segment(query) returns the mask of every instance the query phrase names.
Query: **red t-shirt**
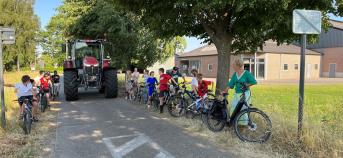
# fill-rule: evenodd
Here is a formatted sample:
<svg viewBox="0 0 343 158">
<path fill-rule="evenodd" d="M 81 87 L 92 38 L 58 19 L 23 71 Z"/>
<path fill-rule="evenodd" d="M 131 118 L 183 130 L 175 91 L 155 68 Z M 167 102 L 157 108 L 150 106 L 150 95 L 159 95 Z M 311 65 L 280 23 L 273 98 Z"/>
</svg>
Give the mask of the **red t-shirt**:
<svg viewBox="0 0 343 158">
<path fill-rule="evenodd" d="M 49 84 L 48 80 L 45 80 L 43 76 L 40 80 L 42 90 L 43 89 L 49 89 Z"/>
<path fill-rule="evenodd" d="M 201 80 L 203 81 L 198 81 L 198 94 L 201 98 L 202 97 L 208 92 L 208 85 L 211 85 L 212 83 L 211 81 Z"/>
<path fill-rule="evenodd" d="M 171 78 L 171 76 L 166 74 L 162 74 L 161 76 L 160 74 L 160 86 L 159 87 L 160 91 L 168 90 L 169 89 L 168 86 L 168 82 Z"/>
</svg>

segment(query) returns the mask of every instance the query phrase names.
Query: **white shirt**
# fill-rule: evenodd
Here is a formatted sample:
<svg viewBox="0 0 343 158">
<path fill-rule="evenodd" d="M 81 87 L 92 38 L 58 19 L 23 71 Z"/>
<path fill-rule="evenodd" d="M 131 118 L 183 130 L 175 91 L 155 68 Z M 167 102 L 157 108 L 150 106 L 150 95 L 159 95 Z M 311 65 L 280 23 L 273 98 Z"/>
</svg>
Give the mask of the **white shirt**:
<svg viewBox="0 0 343 158">
<path fill-rule="evenodd" d="M 19 83 L 15 85 L 15 87 L 17 90 L 17 97 L 27 96 L 31 96 L 33 95 L 32 92 L 32 88 L 33 88 L 31 83 L 27 84 L 26 87 L 23 83 Z"/>
<path fill-rule="evenodd" d="M 193 77 L 191 83 L 192 86 L 198 87 L 198 82 L 196 77 Z"/>
<path fill-rule="evenodd" d="M 139 78 L 139 72 L 133 72 L 132 75 L 132 79 L 137 82 Z"/>
</svg>

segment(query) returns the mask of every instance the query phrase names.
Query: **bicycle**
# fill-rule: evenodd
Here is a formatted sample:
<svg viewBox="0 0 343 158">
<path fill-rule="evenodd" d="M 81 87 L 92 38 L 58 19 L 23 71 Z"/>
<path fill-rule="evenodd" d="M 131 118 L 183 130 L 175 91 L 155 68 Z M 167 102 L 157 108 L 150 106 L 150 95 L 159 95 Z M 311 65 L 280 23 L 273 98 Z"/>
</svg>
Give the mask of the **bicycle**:
<svg viewBox="0 0 343 158">
<path fill-rule="evenodd" d="M 33 120 L 32 111 L 32 104 L 30 100 L 28 99 L 23 99 L 25 100 L 13 100 L 16 101 L 20 102 L 22 101 L 23 103 L 22 105 L 24 108 L 22 122 L 21 126 L 22 126 L 24 133 L 25 134 L 27 135 L 31 133 L 31 128 Z"/>
<path fill-rule="evenodd" d="M 136 101 L 140 103 L 144 103 L 147 101 L 145 100 L 146 96 L 144 99 L 144 95 L 147 95 L 146 92 L 144 94 L 144 91 L 146 91 L 146 88 L 145 83 L 141 82 L 140 84 L 139 82 L 139 86 L 137 92 L 136 90 L 134 96 L 134 101 Z"/>
<path fill-rule="evenodd" d="M 41 87 L 38 87 L 39 91 L 39 100 L 38 105 L 41 112 L 45 112 L 47 105 L 48 107 L 47 103 L 48 104 L 46 96 L 47 95 L 43 92 L 44 91 L 39 88 Z"/>
<path fill-rule="evenodd" d="M 180 86 L 181 87 L 177 95 L 175 96 L 173 96 L 173 102 L 175 99 L 175 103 L 173 104 L 168 104 L 168 111 L 172 117 L 180 117 L 184 115 L 185 113 L 187 118 L 193 118 L 197 115 L 206 111 L 207 110 L 199 112 L 196 107 L 197 99 L 193 91 L 191 91 L 187 90 L 185 83 L 181 83 Z M 209 91 L 205 100 L 204 99 L 198 100 L 200 103 L 201 104 L 200 107 L 206 107 L 208 103 L 208 101 L 214 98 L 214 94 Z"/>
<path fill-rule="evenodd" d="M 157 91 L 156 88 L 155 88 L 152 94 L 150 101 L 151 105 L 150 105 L 152 110 L 155 112 L 156 111 L 158 111 L 159 107 L 159 101 L 160 103 L 159 98 L 159 96 Z"/>
<path fill-rule="evenodd" d="M 264 143 L 270 138 L 271 134 L 272 124 L 268 116 L 262 111 L 256 108 L 253 108 L 252 105 L 247 103 L 246 98 L 248 96 L 244 93 L 248 91 L 248 86 L 244 83 L 238 83 L 242 85 L 242 90 L 243 92 L 239 101 L 237 105 L 232 114 L 228 117 L 227 110 L 228 101 L 227 99 L 228 93 L 224 93 L 221 95 L 225 98 L 223 100 L 217 99 L 214 100 L 213 104 L 210 105 L 209 110 L 205 116 L 204 114 L 204 119 L 207 126 L 211 131 L 216 132 L 223 130 L 224 126 L 227 124 L 234 127 L 235 134 L 237 135 L 240 140 L 247 142 L 255 142 Z M 262 131 L 258 130 L 262 129 Z"/>
<path fill-rule="evenodd" d="M 51 89 L 51 99 L 54 100 L 59 96 L 59 83 L 53 83 Z"/>
</svg>

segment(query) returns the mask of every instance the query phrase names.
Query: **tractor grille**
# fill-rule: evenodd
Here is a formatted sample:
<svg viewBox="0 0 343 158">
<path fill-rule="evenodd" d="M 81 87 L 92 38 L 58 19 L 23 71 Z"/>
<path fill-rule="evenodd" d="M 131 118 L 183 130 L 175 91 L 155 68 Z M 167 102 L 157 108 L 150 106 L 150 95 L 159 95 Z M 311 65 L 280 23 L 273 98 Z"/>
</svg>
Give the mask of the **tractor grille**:
<svg viewBox="0 0 343 158">
<path fill-rule="evenodd" d="M 85 67 L 85 73 L 92 76 L 93 75 L 98 75 L 99 73 L 99 67 L 97 66 L 88 66 L 90 67 Z"/>
</svg>

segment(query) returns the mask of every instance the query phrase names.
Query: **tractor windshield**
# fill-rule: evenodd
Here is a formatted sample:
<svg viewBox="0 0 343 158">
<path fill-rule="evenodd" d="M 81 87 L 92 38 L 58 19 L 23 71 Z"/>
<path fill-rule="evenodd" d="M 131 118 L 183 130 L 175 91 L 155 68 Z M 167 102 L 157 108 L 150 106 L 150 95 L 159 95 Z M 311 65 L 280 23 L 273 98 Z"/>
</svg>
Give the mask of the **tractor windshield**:
<svg viewBox="0 0 343 158">
<path fill-rule="evenodd" d="M 99 60 L 100 60 L 101 54 L 101 44 L 98 42 L 76 42 L 75 45 L 75 53 L 76 59 L 82 59 L 86 56 L 90 56 L 94 57 Z"/>
</svg>

